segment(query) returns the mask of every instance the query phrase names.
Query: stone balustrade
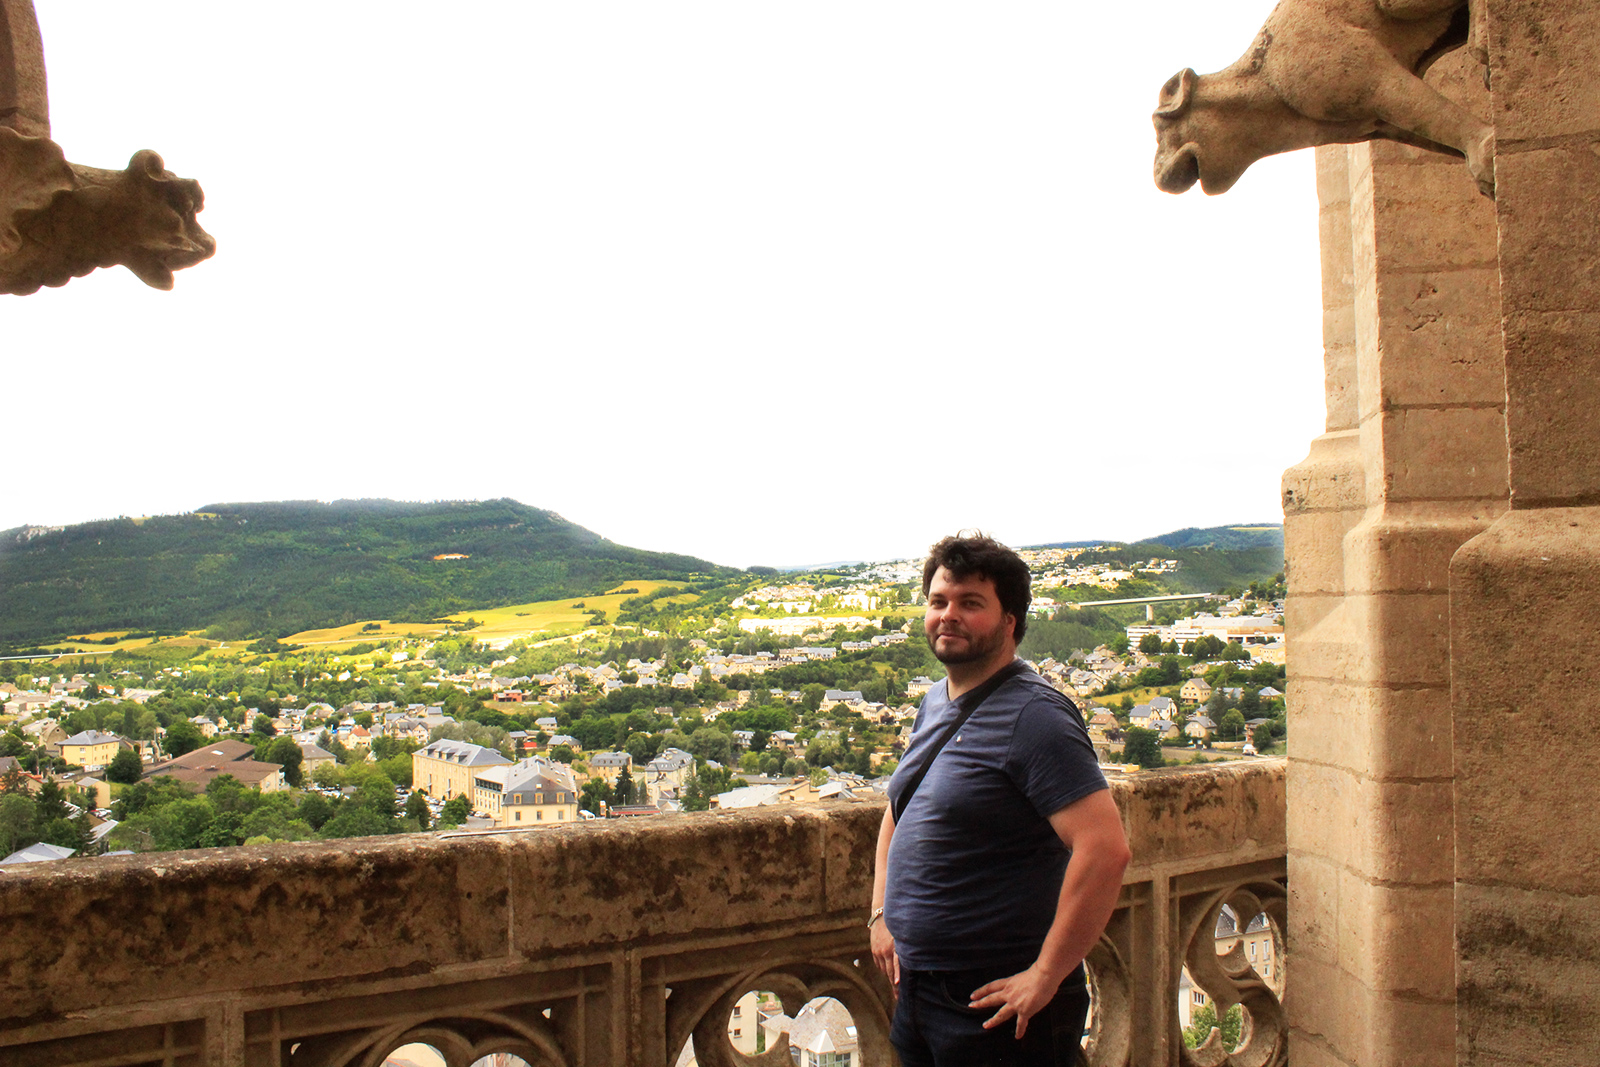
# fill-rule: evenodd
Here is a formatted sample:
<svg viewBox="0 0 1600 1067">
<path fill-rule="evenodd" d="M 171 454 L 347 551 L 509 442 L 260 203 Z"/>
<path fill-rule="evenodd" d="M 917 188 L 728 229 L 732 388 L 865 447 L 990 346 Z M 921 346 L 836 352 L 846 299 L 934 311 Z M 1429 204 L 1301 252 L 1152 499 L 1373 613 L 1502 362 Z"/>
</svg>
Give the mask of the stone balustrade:
<svg viewBox="0 0 1600 1067">
<path fill-rule="evenodd" d="M 422 835 L 55 862 L 0 872 L 0 943 L 6 950 L 0 993 L 0 1060 L 15 1067 L 234 1065 L 379 1067 L 390 1052 L 413 1041 L 432 1045 L 455 1067 L 498 1053 L 513 1053 L 536 1067 L 662 1067 L 692 1038 L 701 1065 L 789 1065 L 786 1048 L 747 1058 L 726 1037 L 733 1003 L 749 989 L 778 993 L 790 1015 L 815 996 L 839 999 L 853 1015 L 863 1065 L 888 1064 L 887 1019 L 892 991 L 871 965 L 864 926 L 881 805 L 837 804 L 657 818 L 503 833 Z M 1282 930 L 1286 897 L 1284 762 L 1266 761 L 1136 775 L 1113 785 L 1135 854 L 1113 922 L 1090 960 L 1095 1001 L 1087 1058 L 1094 1067 L 1164 1064 L 1264 1067 L 1285 1062 L 1285 1026 L 1278 1000 L 1239 953 L 1218 956 L 1212 932 L 1224 902 L 1245 918 L 1265 911 Z M 1184 1051 L 1175 1008 L 1182 965 L 1222 1008 L 1237 1001 L 1247 1008 L 1246 1040 L 1231 1054 L 1215 1043 Z"/>
</svg>

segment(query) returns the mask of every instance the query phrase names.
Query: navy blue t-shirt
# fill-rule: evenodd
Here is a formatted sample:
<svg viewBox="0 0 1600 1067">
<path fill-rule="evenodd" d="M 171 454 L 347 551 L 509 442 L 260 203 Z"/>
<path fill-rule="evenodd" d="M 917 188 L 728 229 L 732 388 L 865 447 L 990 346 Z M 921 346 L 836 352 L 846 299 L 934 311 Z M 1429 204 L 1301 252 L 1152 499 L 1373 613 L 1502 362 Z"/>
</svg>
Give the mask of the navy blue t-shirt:
<svg viewBox="0 0 1600 1067">
<path fill-rule="evenodd" d="M 897 823 L 888 856 L 885 917 L 902 965 L 915 970 L 966 970 L 993 965 L 1023 969 L 1033 963 L 1053 921 L 1069 853 L 1047 821 L 1052 814 L 1107 785 L 1080 714 L 1070 701 L 1029 670 L 1007 681 L 977 709 L 937 757 Z M 888 788 L 893 804 L 933 744 L 959 712 L 942 680 L 922 699 L 910 744 Z"/>
</svg>

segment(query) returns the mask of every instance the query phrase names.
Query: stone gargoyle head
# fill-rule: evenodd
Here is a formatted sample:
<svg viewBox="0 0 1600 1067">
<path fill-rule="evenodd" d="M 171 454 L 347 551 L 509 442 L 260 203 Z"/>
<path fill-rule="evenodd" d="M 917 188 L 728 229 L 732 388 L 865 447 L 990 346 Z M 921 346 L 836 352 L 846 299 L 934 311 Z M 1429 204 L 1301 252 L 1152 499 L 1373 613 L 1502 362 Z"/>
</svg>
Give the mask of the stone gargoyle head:
<svg viewBox="0 0 1600 1067">
<path fill-rule="evenodd" d="M 36 195 L 13 204 L 9 221 L 16 240 L 0 243 L 0 293 L 28 294 L 43 286 L 60 286 L 99 267 L 124 265 L 149 286 L 170 291 L 174 272 L 213 256 L 216 242 L 196 221 L 205 199 L 198 183 L 167 172 L 159 154 L 145 149 L 135 153 L 125 171 L 113 171 L 66 163 L 50 141 L 12 136 L 11 148 L 33 148 Z"/>
</svg>

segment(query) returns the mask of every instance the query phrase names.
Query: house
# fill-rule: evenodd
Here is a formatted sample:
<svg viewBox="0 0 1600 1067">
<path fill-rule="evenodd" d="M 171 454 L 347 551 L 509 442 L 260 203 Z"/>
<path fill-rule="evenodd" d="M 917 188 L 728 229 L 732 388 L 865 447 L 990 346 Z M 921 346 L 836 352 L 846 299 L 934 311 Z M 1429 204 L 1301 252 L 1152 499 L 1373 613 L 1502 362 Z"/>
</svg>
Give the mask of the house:
<svg viewBox="0 0 1600 1067">
<path fill-rule="evenodd" d="M 258 788 L 264 793 L 278 791 L 286 788 L 281 765 L 253 760 L 255 747 L 245 742 L 230 739 L 214 742 L 179 757 L 155 764 L 145 770 L 144 778 L 172 777 L 198 792 L 203 790 L 214 780 L 224 774 L 231 775 L 245 785 Z"/>
<path fill-rule="evenodd" d="M 1102 708 L 1097 710 L 1091 715 L 1088 726 L 1092 728 L 1096 727 L 1109 732 L 1120 728 L 1120 724 L 1115 716 L 1110 712 Z"/>
<path fill-rule="evenodd" d="M 604 779 L 608 786 L 614 788 L 617 779 L 624 770 L 632 772 L 632 756 L 626 752 L 604 752 L 593 756 L 587 761 L 592 775 Z"/>
<path fill-rule="evenodd" d="M 839 704 L 844 704 L 854 707 L 864 702 L 864 697 L 860 691 L 847 691 L 831 689 L 827 689 L 819 706 L 819 710 L 825 710 Z"/>
<path fill-rule="evenodd" d="M 56 744 L 66 739 L 68 735 L 64 729 L 53 719 L 44 719 L 22 725 L 22 730 L 25 735 L 33 739 L 35 744 L 44 745 Z"/>
<path fill-rule="evenodd" d="M 675 797 L 681 792 L 689 776 L 694 772 L 695 762 L 692 755 L 674 747 L 669 747 L 647 764 L 644 770 L 643 781 L 648 802 L 659 805 L 665 793 Z"/>
<path fill-rule="evenodd" d="M 1192 703 L 1205 703 L 1210 697 L 1212 688 L 1203 678 L 1192 678 L 1185 682 L 1180 691 L 1180 699 L 1185 702 Z"/>
<path fill-rule="evenodd" d="M 117 735 L 90 729 L 68 737 L 58 743 L 58 753 L 68 764 L 90 769 L 101 769 L 109 764 L 119 748 L 130 745 Z"/>
<path fill-rule="evenodd" d="M 781 1013 L 775 1013 L 763 1019 L 761 1025 L 765 1033 L 767 1048 L 782 1043 L 786 1031 L 791 1061 L 799 1067 L 861 1067 L 856 1028 L 848 1012 L 840 1002 L 832 998 L 820 998 L 807 1003 L 793 1019 Z"/>
<path fill-rule="evenodd" d="M 1184 734 L 1189 738 L 1202 741 L 1209 741 L 1217 727 L 1215 722 L 1203 714 L 1197 714 L 1188 721 L 1184 728 Z"/>
<path fill-rule="evenodd" d="M 578 817 L 578 791 L 572 773 L 563 766 L 537 756 L 514 765 L 506 770 L 506 780 L 500 800 L 499 822 L 501 826 L 533 826 L 557 824 L 575 821 Z"/>
<path fill-rule="evenodd" d="M 14 852 L 0 860 L 0 865 L 21 864 L 67 858 L 75 854 L 76 850 L 41 842 Z"/>
<path fill-rule="evenodd" d="M 441 738 L 413 753 L 413 786 L 438 799 L 447 799 L 456 795 L 464 795 L 471 799 L 473 794 L 473 777 L 476 772 L 494 766 L 508 765 L 512 762 L 496 750 L 473 744 Z"/>
<path fill-rule="evenodd" d="M 311 742 L 300 742 L 299 746 L 302 752 L 302 771 L 306 778 L 310 778 L 318 766 L 337 764 L 336 757 L 331 753 Z"/>
<path fill-rule="evenodd" d="M 1258 694 L 1263 701 L 1278 698 L 1284 696 L 1283 692 L 1272 686 L 1267 686 L 1260 689 Z"/>
</svg>

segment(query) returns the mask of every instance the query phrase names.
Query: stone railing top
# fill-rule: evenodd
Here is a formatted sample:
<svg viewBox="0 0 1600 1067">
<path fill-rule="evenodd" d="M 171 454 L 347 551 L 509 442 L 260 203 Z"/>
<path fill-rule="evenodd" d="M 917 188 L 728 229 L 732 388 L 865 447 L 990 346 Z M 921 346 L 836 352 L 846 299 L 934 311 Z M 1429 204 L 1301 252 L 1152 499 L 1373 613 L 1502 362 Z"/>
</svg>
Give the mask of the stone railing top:
<svg viewBox="0 0 1600 1067">
<path fill-rule="evenodd" d="M 411 976 L 492 960 L 518 961 L 707 932 L 733 932 L 866 908 L 870 893 L 874 841 L 883 805 L 842 803 L 688 815 L 489 834 L 426 834 L 62 861 L 7 869 L 0 877 L 0 941 L 9 947 L 0 987 L 0 1034 L 106 1005 L 114 991 L 157 990 L 163 999 L 209 996 L 245 989 L 331 989 L 375 979 Z M 1199 869 L 1284 855 L 1284 762 L 1266 761 L 1140 774 L 1112 783 L 1135 856 L 1129 883 L 1161 870 Z"/>
</svg>

